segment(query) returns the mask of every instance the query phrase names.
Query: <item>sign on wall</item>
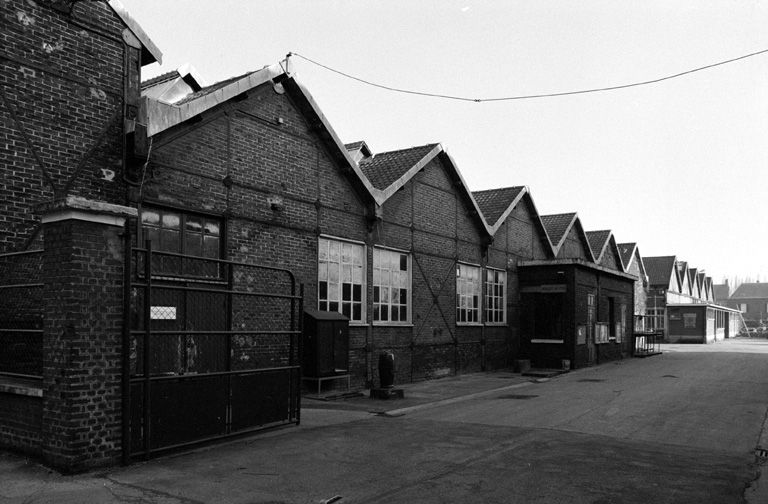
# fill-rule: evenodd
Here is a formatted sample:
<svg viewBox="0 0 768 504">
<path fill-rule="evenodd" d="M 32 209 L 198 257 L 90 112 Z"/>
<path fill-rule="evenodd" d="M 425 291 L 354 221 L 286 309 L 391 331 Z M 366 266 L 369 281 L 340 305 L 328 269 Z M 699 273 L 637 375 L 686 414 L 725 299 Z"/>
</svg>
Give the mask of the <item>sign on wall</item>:
<svg viewBox="0 0 768 504">
<path fill-rule="evenodd" d="M 587 329 L 585 325 L 579 325 L 578 324 L 576 333 L 577 345 L 582 345 L 586 344 L 586 329 Z"/>
</svg>

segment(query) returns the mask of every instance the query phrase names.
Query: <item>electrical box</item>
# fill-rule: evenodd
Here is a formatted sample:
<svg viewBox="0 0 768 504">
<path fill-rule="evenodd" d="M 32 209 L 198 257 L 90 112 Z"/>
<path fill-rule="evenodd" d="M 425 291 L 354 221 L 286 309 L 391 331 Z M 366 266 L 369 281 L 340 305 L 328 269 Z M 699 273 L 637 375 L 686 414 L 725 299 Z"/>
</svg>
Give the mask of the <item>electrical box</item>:
<svg viewBox="0 0 768 504">
<path fill-rule="evenodd" d="M 303 356 L 302 369 L 304 377 L 318 378 L 349 373 L 349 321 L 347 317 L 337 312 L 324 312 L 313 310 L 305 310 L 303 324 Z"/>
</svg>

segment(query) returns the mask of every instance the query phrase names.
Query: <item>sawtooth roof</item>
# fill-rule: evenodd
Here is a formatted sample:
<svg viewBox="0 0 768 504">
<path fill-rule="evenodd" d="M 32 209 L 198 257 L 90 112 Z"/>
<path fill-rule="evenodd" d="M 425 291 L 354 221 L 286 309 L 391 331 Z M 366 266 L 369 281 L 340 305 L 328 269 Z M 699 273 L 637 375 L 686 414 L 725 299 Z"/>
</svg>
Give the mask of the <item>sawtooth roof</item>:
<svg viewBox="0 0 768 504">
<path fill-rule="evenodd" d="M 649 285 L 654 286 L 662 286 L 666 288 L 669 284 L 673 270 L 676 266 L 676 256 L 659 256 L 657 257 L 645 257 L 643 260 L 647 274 L 649 278 Z"/>
<path fill-rule="evenodd" d="M 525 190 L 525 186 L 516 186 L 504 188 L 471 192 L 488 224 L 492 226 L 498 221 L 516 198 Z"/>
<path fill-rule="evenodd" d="M 440 144 L 428 144 L 426 145 L 375 154 L 370 157 L 362 159 L 359 163 L 360 168 L 371 183 L 377 189 L 384 190 L 406 174 L 406 173 Z"/>
<path fill-rule="evenodd" d="M 637 245 L 636 243 L 623 243 L 618 245 L 619 252 L 623 264 L 625 268 L 628 268 L 632 262 Z"/>
<path fill-rule="evenodd" d="M 576 218 L 577 214 L 575 213 L 565 213 L 561 214 L 544 215 L 541 217 L 542 222 L 553 246 L 553 247 L 557 248 L 562 240 L 566 235 Z"/>
<path fill-rule="evenodd" d="M 591 249 L 597 261 L 599 261 L 611 236 L 611 230 L 599 230 L 597 231 L 587 231 L 586 234 Z"/>
</svg>

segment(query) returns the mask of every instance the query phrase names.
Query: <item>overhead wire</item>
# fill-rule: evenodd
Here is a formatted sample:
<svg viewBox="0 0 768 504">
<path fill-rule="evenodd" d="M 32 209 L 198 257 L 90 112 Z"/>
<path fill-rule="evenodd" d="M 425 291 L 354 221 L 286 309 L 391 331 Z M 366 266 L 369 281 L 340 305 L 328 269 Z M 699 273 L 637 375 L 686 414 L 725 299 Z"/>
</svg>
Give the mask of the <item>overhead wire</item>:
<svg viewBox="0 0 768 504">
<path fill-rule="evenodd" d="M 480 103 L 546 98 L 575 95 L 604 92 L 649 85 L 680 77 L 768 53 L 768 48 L 736 57 L 657 78 L 620 85 L 602 87 L 560 92 L 505 96 L 506 97 L 475 98 L 410 90 L 380 84 L 343 72 L 295 52 L 287 53 L 287 59 L 293 56 L 297 57 L 317 66 L 342 76 L 370 86 L 394 92 L 421 96 L 471 102 Z"/>
</svg>

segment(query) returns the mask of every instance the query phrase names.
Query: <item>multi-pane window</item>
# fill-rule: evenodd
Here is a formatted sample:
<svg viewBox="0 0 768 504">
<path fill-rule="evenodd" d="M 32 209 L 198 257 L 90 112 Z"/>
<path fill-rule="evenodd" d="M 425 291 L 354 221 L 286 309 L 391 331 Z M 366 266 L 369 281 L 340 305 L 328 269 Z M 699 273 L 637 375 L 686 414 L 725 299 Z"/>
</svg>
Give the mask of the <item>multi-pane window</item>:
<svg viewBox="0 0 768 504">
<path fill-rule="evenodd" d="M 481 275 L 481 268 L 459 263 L 456 266 L 456 306 L 457 309 L 456 318 L 457 323 L 480 323 Z"/>
<path fill-rule="evenodd" d="M 378 322 L 396 322 L 405 323 L 410 321 L 411 278 L 410 273 L 410 256 L 406 253 L 390 250 L 374 248 L 373 253 L 373 321 Z"/>
<path fill-rule="evenodd" d="M 486 323 L 506 323 L 506 272 L 492 269 L 486 269 L 486 288 L 485 301 Z"/>
<path fill-rule="evenodd" d="M 349 242 L 335 240 L 327 238 L 319 238 L 318 245 L 318 308 L 322 311 L 334 311 L 339 312 L 348 317 L 351 322 L 364 322 L 364 305 L 363 296 L 365 280 L 364 269 L 365 250 L 363 245 Z"/>
<path fill-rule="evenodd" d="M 191 256 L 214 259 L 220 258 L 221 244 L 221 224 L 219 219 L 195 214 L 189 214 L 175 210 L 147 208 L 142 208 L 141 215 L 142 238 L 151 241 L 153 250 L 164 252 L 172 252 Z M 159 268 L 159 272 L 171 274 L 179 274 L 210 277 L 218 275 L 218 266 L 211 262 L 187 260 L 182 261 L 179 257 L 159 257 L 153 267 Z"/>
</svg>

